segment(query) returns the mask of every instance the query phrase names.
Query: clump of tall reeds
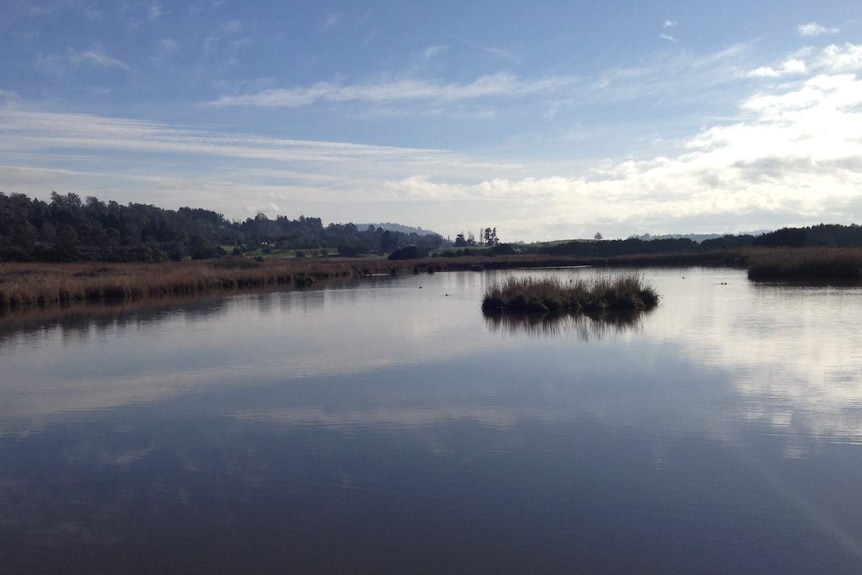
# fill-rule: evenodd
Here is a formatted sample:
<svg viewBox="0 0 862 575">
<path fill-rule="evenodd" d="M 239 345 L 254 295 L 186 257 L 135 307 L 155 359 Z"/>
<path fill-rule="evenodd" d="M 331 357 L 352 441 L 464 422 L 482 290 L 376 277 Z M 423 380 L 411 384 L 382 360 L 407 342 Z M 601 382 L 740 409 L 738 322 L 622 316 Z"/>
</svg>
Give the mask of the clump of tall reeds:
<svg viewBox="0 0 862 575">
<path fill-rule="evenodd" d="M 625 274 L 617 277 L 599 276 L 591 278 L 574 278 L 566 280 L 556 277 L 535 278 L 531 277 L 511 277 L 486 289 L 482 304 L 483 313 L 491 315 L 507 313 L 532 314 L 583 314 L 600 315 L 606 312 L 627 312 L 649 310 L 658 304 L 659 296 L 651 286 L 647 285 L 640 274 Z"/>
</svg>

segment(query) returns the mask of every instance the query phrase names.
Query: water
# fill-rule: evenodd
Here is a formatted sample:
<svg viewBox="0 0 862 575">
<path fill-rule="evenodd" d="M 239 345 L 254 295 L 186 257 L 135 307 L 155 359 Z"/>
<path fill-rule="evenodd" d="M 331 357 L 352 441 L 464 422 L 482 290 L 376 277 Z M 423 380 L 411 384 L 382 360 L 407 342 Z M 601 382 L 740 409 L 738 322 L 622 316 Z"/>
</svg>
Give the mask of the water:
<svg viewBox="0 0 862 575">
<path fill-rule="evenodd" d="M 591 270 L 459 273 L 387 278 L 311 291 L 245 295 L 121 312 L 101 310 L 58 320 L 22 320 L 0 332 L 0 567 L 3 573 L 768 573 L 862 573 L 862 289 L 754 286 L 737 270 L 644 270 L 663 298 L 660 307 L 633 323 L 610 325 L 584 320 L 553 325 L 491 322 L 478 310 L 484 285 L 509 274 L 594 274 Z"/>
</svg>

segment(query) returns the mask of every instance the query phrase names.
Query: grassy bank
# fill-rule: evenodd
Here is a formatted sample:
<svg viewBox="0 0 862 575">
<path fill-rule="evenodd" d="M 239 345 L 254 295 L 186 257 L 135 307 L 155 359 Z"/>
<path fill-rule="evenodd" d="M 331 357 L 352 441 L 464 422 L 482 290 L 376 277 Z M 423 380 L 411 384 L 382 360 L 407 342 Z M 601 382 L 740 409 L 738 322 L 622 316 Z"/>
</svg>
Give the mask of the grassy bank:
<svg viewBox="0 0 862 575">
<path fill-rule="evenodd" d="M 534 278 L 507 278 L 501 283 L 493 285 L 486 290 L 482 304 L 484 314 L 576 314 L 580 313 L 597 314 L 608 312 L 634 311 L 651 309 L 658 304 L 659 296 L 651 286 L 646 285 L 639 274 L 626 274 L 618 277 L 598 277 L 590 279 L 579 278 L 566 281 L 556 277 Z"/>
</svg>

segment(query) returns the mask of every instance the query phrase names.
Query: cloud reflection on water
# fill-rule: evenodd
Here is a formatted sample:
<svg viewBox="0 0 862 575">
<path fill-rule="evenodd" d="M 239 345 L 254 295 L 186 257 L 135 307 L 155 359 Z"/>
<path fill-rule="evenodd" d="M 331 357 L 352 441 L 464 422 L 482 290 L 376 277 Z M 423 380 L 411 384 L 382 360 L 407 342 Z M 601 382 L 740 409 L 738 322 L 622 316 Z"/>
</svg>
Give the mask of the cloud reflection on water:
<svg viewBox="0 0 862 575">
<path fill-rule="evenodd" d="M 807 446 L 788 441 L 788 454 L 804 454 L 816 437 L 862 442 L 862 332 L 861 291 L 847 288 L 791 289 L 750 285 L 739 270 L 669 271 L 651 272 L 664 303 L 650 314 L 610 321 L 568 316 L 553 322 L 513 316 L 484 319 L 477 308 L 482 288 L 494 274 L 465 273 L 390 279 L 317 291 L 247 295 L 149 310 L 135 309 L 94 318 L 76 315 L 19 328 L 0 336 L 0 353 L 7 374 L 0 383 L 0 433 L 41 428 L 46 416 L 70 412 L 100 411 L 208 395 L 226 390 L 284 386 L 300 380 L 378 375 L 385 380 L 393 370 L 426 370 L 439 373 L 443 366 L 468 358 L 489 362 L 511 359 L 516 372 L 518 354 L 552 354 L 559 348 L 574 352 L 573 340 L 588 346 L 577 350 L 578 366 L 567 366 L 557 356 L 542 367 L 542 401 L 572 409 L 591 409 L 589 402 L 602 402 L 606 422 L 638 421 L 643 398 L 621 396 L 611 411 L 605 398 L 560 398 L 565 386 L 549 386 L 546 379 L 585 372 L 599 378 L 626 367 L 620 378 L 649 378 L 663 368 L 654 359 L 670 352 L 662 362 L 686 363 L 735 396 L 735 412 L 723 425 L 763 424 L 791 438 L 803 438 Z M 368 388 L 353 407 L 335 413 L 318 397 L 288 408 L 288 419 L 337 423 L 374 422 L 425 425 L 434 420 L 474 419 L 485 409 L 488 421 L 516 421 L 519 408 L 528 419 L 536 415 L 523 406 L 490 404 L 478 395 L 465 405 L 442 393 L 432 398 L 435 406 L 417 405 L 416 388 Z M 233 407 L 246 418 L 256 411 L 266 418 L 282 408 L 278 405 L 258 410 Z M 602 366 L 586 361 L 599 353 L 626 354 Z M 731 434 L 714 420 L 708 433 Z M 494 378 L 494 364 L 483 377 Z M 464 393 L 479 393 L 479 388 L 465 388 Z M 689 407 L 701 400 L 687 397 Z"/>
</svg>

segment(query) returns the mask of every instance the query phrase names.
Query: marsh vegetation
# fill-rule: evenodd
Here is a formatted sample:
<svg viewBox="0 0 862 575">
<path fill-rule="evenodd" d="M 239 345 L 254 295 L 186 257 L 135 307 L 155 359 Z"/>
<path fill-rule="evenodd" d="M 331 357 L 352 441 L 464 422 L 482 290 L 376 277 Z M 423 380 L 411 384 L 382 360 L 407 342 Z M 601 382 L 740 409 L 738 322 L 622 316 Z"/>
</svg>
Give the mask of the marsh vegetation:
<svg viewBox="0 0 862 575">
<path fill-rule="evenodd" d="M 777 248 L 753 252 L 748 259 L 748 278 L 755 281 L 820 282 L 855 283 L 862 282 L 862 249 L 856 248 Z"/>
<path fill-rule="evenodd" d="M 645 282 L 641 274 L 631 273 L 613 277 L 599 276 L 591 278 L 571 278 L 567 280 L 554 276 L 538 278 L 528 277 L 510 277 L 489 287 L 485 292 L 482 303 L 482 310 L 486 315 L 505 314 L 534 314 L 541 315 L 580 314 L 602 314 L 606 312 L 631 312 L 652 309 L 659 303 L 659 296 L 653 288 Z"/>
</svg>

